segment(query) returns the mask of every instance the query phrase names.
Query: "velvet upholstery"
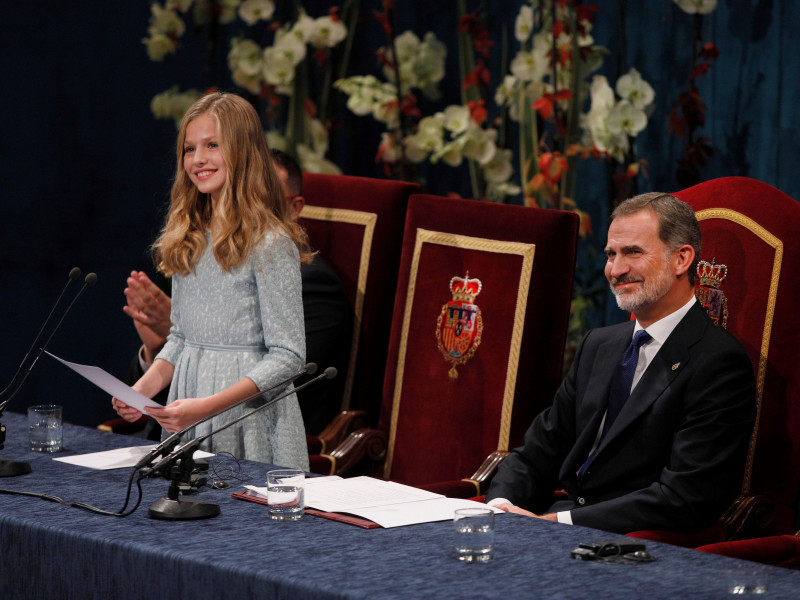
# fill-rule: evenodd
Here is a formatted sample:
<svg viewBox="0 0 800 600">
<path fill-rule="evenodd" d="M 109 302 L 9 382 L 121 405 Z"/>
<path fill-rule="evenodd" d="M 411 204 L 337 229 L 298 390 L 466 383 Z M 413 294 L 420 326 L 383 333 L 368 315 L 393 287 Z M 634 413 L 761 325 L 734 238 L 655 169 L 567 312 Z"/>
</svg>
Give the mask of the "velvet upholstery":
<svg viewBox="0 0 800 600">
<path fill-rule="evenodd" d="M 347 372 L 338 375 L 347 378 L 342 407 L 366 410 L 374 424 L 377 420 L 391 319 L 391 307 L 399 262 L 405 212 L 409 195 L 420 190 L 418 185 L 405 182 L 346 176 L 303 173 L 303 190 L 306 206 L 300 216 L 300 222 L 307 231 L 313 247 L 328 261 L 340 278 L 355 314 L 350 363 Z"/>
<path fill-rule="evenodd" d="M 548 405 L 559 382 L 570 304 L 579 217 L 571 212 L 513 206 L 419 194 L 409 200 L 384 386 L 380 428 L 388 434 L 388 449 L 382 475 L 387 478 L 419 485 L 469 477 L 489 454 L 518 445 L 534 416 Z M 453 366 L 439 349 L 436 335 L 439 316 L 445 316 L 444 306 L 452 299 L 452 278 L 480 279 L 481 292 L 473 299 L 479 309 L 483 326 L 480 343 L 471 359 L 454 367 L 458 378 L 451 378 Z M 467 497 L 478 493 L 473 487 Z"/>
<path fill-rule="evenodd" d="M 776 566 L 796 568 L 800 567 L 800 539 L 794 535 L 780 535 L 754 539 L 723 542 L 701 546 L 697 550 Z"/>
<path fill-rule="evenodd" d="M 791 533 L 796 529 L 796 508 L 800 491 L 800 347 L 798 340 L 800 316 L 796 300 L 800 291 L 800 279 L 797 274 L 800 267 L 800 203 L 773 187 L 749 178 L 728 177 L 708 181 L 675 194 L 695 209 L 703 236 L 700 260 L 727 266 L 727 275 L 719 287 L 725 295 L 727 308 L 726 327 L 744 346 L 752 362 L 757 384 L 758 414 L 743 475 L 742 495 L 720 521 L 724 527 L 713 527 L 694 536 L 664 536 L 662 532 L 635 532 L 632 536 L 694 546 L 732 538 Z M 739 518 L 746 513 L 751 522 L 744 526 Z"/>
</svg>

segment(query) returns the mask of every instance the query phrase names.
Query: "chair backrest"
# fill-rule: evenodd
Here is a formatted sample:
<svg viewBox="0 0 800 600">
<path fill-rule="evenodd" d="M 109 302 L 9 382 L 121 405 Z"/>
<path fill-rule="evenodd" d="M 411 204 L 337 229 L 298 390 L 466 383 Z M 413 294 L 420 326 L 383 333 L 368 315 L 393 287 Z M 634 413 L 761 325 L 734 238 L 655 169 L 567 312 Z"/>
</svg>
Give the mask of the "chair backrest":
<svg viewBox="0 0 800 600">
<path fill-rule="evenodd" d="M 708 263 L 696 290 L 701 299 L 707 299 L 710 314 L 743 344 L 753 364 L 757 385 L 758 417 L 751 441 L 743 482 L 743 493 L 765 494 L 778 503 L 775 527 L 780 532 L 792 532 L 795 528 L 795 514 L 800 488 L 800 310 L 797 303 L 800 289 L 800 203 L 771 186 L 749 178 L 725 177 L 700 184 L 675 194 L 695 209 L 703 236 L 701 258 Z"/>
<path fill-rule="evenodd" d="M 571 212 L 495 204 L 491 202 L 416 195 L 409 200 L 383 395 L 381 427 L 390 436 L 383 477 L 419 484 L 469 477 L 489 453 L 518 445 L 535 415 L 550 404 L 559 381 L 570 306 L 579 217 Z"/>
<path fill-rule="evenodd" d="M 300 216 L 300 222 L 308 233 L 311 244 L 331 265 L 341 280 L 354 312 L 354 319 L 350 358 L 347 371 L 339 375 L 346 378 L 341 408 L 366 410 L 373 422 L 377 421 L 391 320 L 391 310 L 399 262 L 405 212 L 409 195 L 420 190 L 418 185 L 405 182 L 338 175 L 305 174 L 303 178 L 303 194 L 307 203 Z"/>
</svg>

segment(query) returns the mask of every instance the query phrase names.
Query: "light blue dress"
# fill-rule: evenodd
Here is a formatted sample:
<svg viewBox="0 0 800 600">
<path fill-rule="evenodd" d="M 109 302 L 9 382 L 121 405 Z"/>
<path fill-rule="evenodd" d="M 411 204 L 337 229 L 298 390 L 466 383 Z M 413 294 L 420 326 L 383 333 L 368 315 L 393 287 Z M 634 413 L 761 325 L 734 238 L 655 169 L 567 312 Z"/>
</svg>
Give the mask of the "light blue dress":
<svg viewBox="0 0 800 600">
<path fill-rule="evenodd" d="M 305 356 L 305 342 L 299 256 L 294 243 L 284 234 L 268 233 L 263 241 L 254 248 L 245 263 L 226 272 L 216 261 L 209 244 L 191 274 L 185 276 L 175 275 L 172 282 L 172 328 L 166 344 L 157 357 L 170 362 L 175 368 L 167 404 L 182 398 L 205 397 L 218 392 L 248 376 L 261 391 L 287 378 L 302 368 Z M 229 452 L 237 457 L 308 470 L 308 459 L 303 422 L 296 395 L 292 394 L 269 408 L 264 409 L 206 440 L 201 447 L 210 452 Z M 231 410 L 187 432 L 184 441 L 206 434 L 263 404 L 265 400 L 258 399 Z M 271 398 L 280 393 L 280 389 L 264 396 Z"/>
</svg>

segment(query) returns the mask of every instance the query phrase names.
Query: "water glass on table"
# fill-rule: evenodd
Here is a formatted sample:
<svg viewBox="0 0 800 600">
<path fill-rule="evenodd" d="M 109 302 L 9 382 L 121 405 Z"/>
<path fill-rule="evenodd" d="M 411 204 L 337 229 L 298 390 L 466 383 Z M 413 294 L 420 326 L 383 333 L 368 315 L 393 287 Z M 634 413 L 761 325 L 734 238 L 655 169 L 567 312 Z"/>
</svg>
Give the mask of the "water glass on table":
<svg viewBox="0 0 800 600">
<path fill-rule="evenodd" d="M 305 475 L 302 470 L 292 469 L 271 470 L 267 474 L 267 491 L 268 511 L 271 518 L 275 520 L 297 520 L 301 518 L 304 512 L 304 485 Z"/>
<path fill-rule="evenodd" d="M 36 405 L 28 408 L 29 441 L 31 450 L 39 452 L 56 452 L 61 450 L 63 434 L 62 405 Z"/>
<path fill-rule="evenodd" d="M 457 559 L 467 562 L 485 562 L 491 560 L 493 552 L 494 534 L 494 512 L 488 508 L 476 508 L 456 509 L 454 516 L 454 545 Z"/>
</svg>

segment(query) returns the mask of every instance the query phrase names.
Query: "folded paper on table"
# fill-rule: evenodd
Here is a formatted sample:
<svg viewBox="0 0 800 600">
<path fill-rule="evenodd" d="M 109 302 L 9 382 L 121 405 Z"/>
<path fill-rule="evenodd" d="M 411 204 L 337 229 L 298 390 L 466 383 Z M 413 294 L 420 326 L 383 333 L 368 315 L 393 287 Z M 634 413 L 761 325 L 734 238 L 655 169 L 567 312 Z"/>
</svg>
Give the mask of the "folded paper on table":
<svg viewBox="0 0 800 600">
<path fill-rule="evenodd" d="M 451 498 L 402 484 L 366 477 L 358 477 L 343 479 L 335 478 L 306 478 L 305 497 L 306 510 L 310 509 L 326 513 L 324 517 L 339 520 L 334 516 L 340 514 L 355 515 L 386 528 L 444 520 L 451 520 L 456 509 L 486 505 L 468 500 Z M 263 498 L 267 496 L 266 488 L 246 486 L 250 492 Z M 503 512 L 498 509 L 492 509 L 496 512 Z"/>
<path fill-rule="evenodd" d="M 65 365 L 114 397 L 128 405 L 146 414 L 145 407 L 162 407 L 161 405 L 136 391 L 99 367 L 75 363 L 64 360 L 45 350 L 46 354 Z"/>
<path fill-rule="evenodd" d="M 137 446 L 72 456 L 54 458 L 53 460 L 70 464 L 101 470 L 106 470 L 129 467 L 135 466 L 142 457 L 155 447 L 155 445 L 144 445 L 142 446 Z M 193 455 L 193 459 L 206 458 L 214 455 L 214 454 L 198 450 Z"/>
</svg>

